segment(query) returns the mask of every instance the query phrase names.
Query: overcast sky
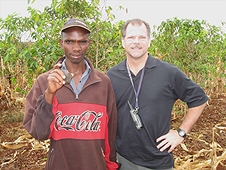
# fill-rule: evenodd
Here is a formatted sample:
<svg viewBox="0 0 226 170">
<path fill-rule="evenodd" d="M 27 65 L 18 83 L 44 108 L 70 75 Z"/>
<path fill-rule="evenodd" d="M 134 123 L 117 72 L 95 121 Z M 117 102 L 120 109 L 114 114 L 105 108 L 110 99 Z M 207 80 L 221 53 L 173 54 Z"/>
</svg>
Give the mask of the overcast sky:
<svg viewBox="0 0 226 170">
<path fill-rule="evenodd" d="M 148 22 L 151 26 L 155 25 L 159 26 L 162 21 L 166 21 L 166 19 L 170 19 L 175 17 L 182 18 L 192 19 L 205 20 L 209 23 L 213 25 L 220 26 L 222 22 L 226 22 L 226 0 L 105 0 L 109 6 L 111 6 L 116 17 L 116 20 L 125 20 L 133 18 L 139 18 L 143 19 Z M 16 13 L 22 16 L 28 16 L 27 8 L 28 6 L 28 0 L 0 0 L 0 17 L 4 19 L 8 14 Z M 45 6 L 49 6 L 51 4 L 51 0 L 36 0 L 32 7 L 33 7 L 42 11 Z M 124 10 L 120 11 L 118 6 L 123 6 Z"/>
</svg>

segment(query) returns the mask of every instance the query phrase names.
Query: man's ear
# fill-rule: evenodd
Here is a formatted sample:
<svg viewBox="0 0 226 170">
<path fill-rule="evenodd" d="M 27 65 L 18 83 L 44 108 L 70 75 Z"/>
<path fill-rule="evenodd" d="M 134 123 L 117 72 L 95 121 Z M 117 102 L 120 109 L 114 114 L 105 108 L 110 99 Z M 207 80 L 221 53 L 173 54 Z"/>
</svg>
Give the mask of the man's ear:
<svg viewBox="0 0 226 170">
<path fill-rule="evenodd" d="M 151 38 L 149 38 L 149 43 L 148 47 L 150 47 L 151 43 Z"/>
<path fill-rule="evenodd" d="M 91 45 L 92 42 L 93 44 L 93 40 L 91 39 L 88 40 L 89 45 Z"/>
<path fill-rule="evenodd" d="M 58 41 L 60 45 L 61 48 L 63 48 L 63 41 L 64 40 L 60 39 Z"/>
<path fill-rule="evenodd" d="M 124 49 L 125 47 L 124 43 L 125 43 L 124 39 L 122 38 L 121 42 L 122 40 L 122 45 Z"/>
</svg>

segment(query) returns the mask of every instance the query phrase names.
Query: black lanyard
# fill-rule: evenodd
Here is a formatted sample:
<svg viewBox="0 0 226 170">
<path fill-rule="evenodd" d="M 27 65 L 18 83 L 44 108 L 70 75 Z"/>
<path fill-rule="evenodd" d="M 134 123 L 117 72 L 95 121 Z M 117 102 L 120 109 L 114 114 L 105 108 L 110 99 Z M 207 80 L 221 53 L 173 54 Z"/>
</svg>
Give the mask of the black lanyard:
<svg viewBox="0 0 226 170">
<path fill-rule="evenodd" d="M 136 101 L 135 105 L 135 109 L 139 110 L 137 109 L 139 109 L 138 101 L 138 97 L 140 92 L 141 86 L 143 79 L 144 75 L 144 71 L 145 65 L 142 69 L 141 77 L 139 83 L 138 90 L 136 91 L 132 78 L 130 70 L 127 61 L 126 63 L 127 69 L 131 83 L 134 90 L 135 96 L 136 98 L 135 103 Z"/>
</svg>

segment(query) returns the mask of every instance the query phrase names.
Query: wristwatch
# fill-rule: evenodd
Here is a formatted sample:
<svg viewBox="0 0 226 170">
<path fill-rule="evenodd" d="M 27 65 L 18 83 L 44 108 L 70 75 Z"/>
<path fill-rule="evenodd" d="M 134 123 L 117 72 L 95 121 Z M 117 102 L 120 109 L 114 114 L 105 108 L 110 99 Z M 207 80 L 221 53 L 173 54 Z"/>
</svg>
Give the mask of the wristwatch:
<svg viewBox="0 0 226 170">
<path fill-rule="evenodd" d="M 177 131 L 179 135 L 180 136 L 184 138 L 186 137 L 186 132 L 183 130 L 179 128 L 178 127 Z"/>
</svg>

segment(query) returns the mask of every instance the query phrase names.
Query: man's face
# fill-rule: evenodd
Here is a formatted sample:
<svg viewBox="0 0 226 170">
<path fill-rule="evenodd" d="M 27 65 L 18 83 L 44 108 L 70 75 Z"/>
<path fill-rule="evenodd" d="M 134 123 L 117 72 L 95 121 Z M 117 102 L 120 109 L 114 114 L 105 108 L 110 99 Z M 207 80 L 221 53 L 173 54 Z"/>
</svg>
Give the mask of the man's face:
<svg viewBox="0 0 226 170">
<path fill-rule="evenodd" d="M 66 57 L 70 62 L 74 64 L 78 64 L 82 61 L 83 61 L 88 49 L 90 42 L 88 34 L 86 30 L 82 28 L 77 27 L 73 27 L 65 30 L 62 34 L 62 38 L 60 41 L 60 45 L 61 47 L 64 51 Z"/>
<path fill-rule="evenodd" d="M 150 37 L 148 37 L 147 30 L 144 24 L 140 25 L 133 25 L 129 24 L 127 27 L 126 31 L 126 35 L 122 40 L 122 44 L 126 51 L 128 57 L 136 58 L 140 58 L 148 53 L 148 49 L 150 45 Z"/>
</svg>

